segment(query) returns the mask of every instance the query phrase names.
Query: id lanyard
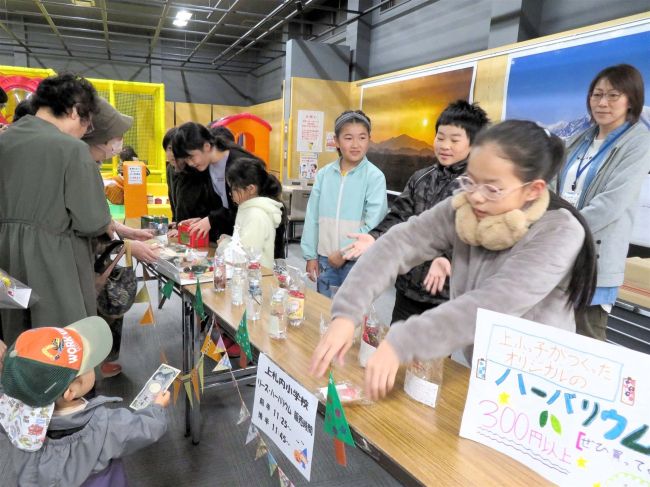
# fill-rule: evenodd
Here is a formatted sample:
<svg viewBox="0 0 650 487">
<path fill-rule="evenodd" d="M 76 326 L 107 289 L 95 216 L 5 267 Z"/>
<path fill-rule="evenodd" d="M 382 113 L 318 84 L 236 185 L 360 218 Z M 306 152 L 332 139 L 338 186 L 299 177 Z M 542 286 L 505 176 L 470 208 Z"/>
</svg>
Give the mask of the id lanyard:
<svg viewBox="0 0 650 487">
<path fill-rule="evenodd" d="M 571 191 L 576 192 L 577 184 L 581 176 L 590 166 L 593 161 L 599 156 L 610 148 L 626 130 L 624 131 L 618 134 L 610 140 L 603 144 L 599 149 L 587 163 L 583 165 L 584 159 L 595 139 L 596 135 L 595 133 L 594 136 L 586 147 L 581 157 L 579 159 L 576 155 L 576 159 L 579 160 L 576 175 L 574 181 L 571 186 Z"/>
</svg>

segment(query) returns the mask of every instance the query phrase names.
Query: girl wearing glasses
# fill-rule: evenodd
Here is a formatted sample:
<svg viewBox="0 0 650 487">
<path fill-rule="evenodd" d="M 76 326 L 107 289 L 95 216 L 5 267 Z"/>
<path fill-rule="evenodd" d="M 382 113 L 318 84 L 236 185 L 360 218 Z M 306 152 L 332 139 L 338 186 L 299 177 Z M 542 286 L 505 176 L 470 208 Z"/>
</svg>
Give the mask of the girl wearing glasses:
<svg viewBox="0 0 650 487">
<path fill-rule="evenodd" d="M 644 124 L 639 121 L 644 104 L 644 85 L 642 77 L 637 68 L 624 64 L 605 68 L 591 82 L 587 97 L 587 108 L 594 125 L 567 143 L 567 162 L 557 181 L 557 192 L 578 209 L 588 223 L 596 245 L 598 269 L 597 287 L 592 301 L 585 311 L 576 314 L 577 333 L 605 340 L 608 315 L 618 293 L 618 288 L 623 282 L 626 257 L 633 227 L 633 218 L 641 187 L 650 169 L 650 134 Z"/>
<path fill-rule="evenodd" d="M 450 301 L 404 321 L 394 323 L 386 337 L 368 362 L 366 369 L 366 391 L 373 400 L 382 397 L 392 388 L 399 365 L 409 363 L 414 359 L 426 360 L 446 356 L 455 350 L 471 345 L 474 339 L 476 310 L 481 307 L 533 320 L 563 329 L 575 330 L 574 308 L 581 309 L 590 303 L 595 283 L 595 258 L 592 240 L 585 221 L 575 209 L 548 190 L 547 185 L 557 174 L 563 163 L 564 148 L 561 140 L 532 122 L 512 120 L 494 126 L 478 134 L 470 154 L 466 176 L 460 180 L 462 191 L 406 222 L 393 227 L 360 258 L 334 299 L 332 309 L 333 322 L 315 350 L 310 371 L 320 377 L 336 357 L 340 363 L 352 343 L 355 325 L 361 323 L 362 313 L 397 276 L 418 264 L 446 253 L 452 253 Z"/>
</svg>

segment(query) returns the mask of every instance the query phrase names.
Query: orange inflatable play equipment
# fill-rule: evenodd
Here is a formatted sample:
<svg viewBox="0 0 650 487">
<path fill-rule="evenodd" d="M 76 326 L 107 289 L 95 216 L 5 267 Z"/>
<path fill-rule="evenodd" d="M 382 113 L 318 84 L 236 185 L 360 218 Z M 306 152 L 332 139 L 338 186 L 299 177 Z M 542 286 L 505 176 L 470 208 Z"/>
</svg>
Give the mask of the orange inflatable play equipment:
<svg viewBox="0 0 650 487">
<path fill-rule="evenodd" d="M 268 165 L 269 161 L 270 145 L 270 133 L 272 129 L 271 125 L 266 121 L 250 113 L 241 113 L 239 114 L 224 117 L 211 124 L 211 127 L 222 126 L 227 128 L 235 135 L 235 141 L 245 149 L 254 154 L 264 161 Z"/>
</svg>

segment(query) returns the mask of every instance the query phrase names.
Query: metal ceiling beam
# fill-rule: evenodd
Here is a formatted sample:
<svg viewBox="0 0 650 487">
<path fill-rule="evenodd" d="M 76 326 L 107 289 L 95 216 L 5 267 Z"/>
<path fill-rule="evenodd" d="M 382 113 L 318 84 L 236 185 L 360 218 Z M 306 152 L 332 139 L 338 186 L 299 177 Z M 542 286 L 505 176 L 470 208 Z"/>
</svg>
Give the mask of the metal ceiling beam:
<svg viewBox="0 0 650 487">
<path fill-rule="evenodd" d="M 170 0 L 165 0 L 162 12 L 161 13 L 160 18 L 149 47 L 149 53 L 147 59 L 148 60 L 150 59 L 156 44 L 158 41 L 163 24 L 166 19 L 170 6 Z"/>
<path fill-rule="evenodd" d="M 45 7 L 40 0 L 33 0 L 35 5 L 37 6 L 43 15 L 53 31 L 59 39 L 64 48 L 68 53 L 68 55 L 72 57 L 72 53 L 71 52 L 66 45 L 66 44 L 58 29 L 54 23 L 50 15 Z"/>
<path fill-rule="evenodd" d="M 267 35 L 283 25 L 300 13 L 302 13 L 306 7 L 315 2 L 315 0 L 307 0 L 304 4 L 300 4 L 300 8 L 297 8 L 288 15 L 282 20 L 278 22 L 268 29 L 245 46 L 241 48 L 235 53 L 219 64 L 214 67 L 218 69 L 229 62 L 235 57 L 241 54 L 261 40 Z M 214 63 L 226 53 L 229 49 L 227 49 L 223 52 L 212 61 Z M 239 42 L 235 42 L 230 48 L 234 48 Z M 239 40 L 242 40 L 247 36 L 245 35 Z"/>
<path fill-rule="evenodd" d="M 341 27 L 346 26 L 352 23 L 358 21 L 362 17 L 380 8 L 384 5 L 390 2 L 392 0 L 382 0 L 377 4 L 365 10 L 351 18 L 346 20 L 323 32 L 319 34 L 313 36 L 308 40 L 316 40 Z M 406 0 L 407 2 L 411 0 Z"/>
<path fill-rule="evenodd" d="M 268 14 L 244 34 L 228 48 L 227 48 L 221 53 L 213 59 L 213 63 L 215 63 L 225 55 L 233 49 L 240 43 L 249 36 L 257 29 L 265 23 L 272 17 L 276 15 L 286 7 L 293 1 L 291 0 L 283 0 L 281 4 L 279 5 Z"/>
<path fill-rule="evenodd" d="M 108 26 L 107 12 L 105 0 L 98 0 L 100 5 L 101 10 L 102 22 L 104 37 L 106 43 L 106 47 L 107 55 L 108 59 L 111 60 L 111 53 L 109 37 Z"/>
<path fill-rule="evenodd" d="M 215 24 L 214 24 L 206 35 L 192 51 L 189 55 L 185 61 L 182 66 L 191 60 L 191 59 L 214 34 L 226 17 L 234 7 L 238 4 L 240 0 L 234 0 L 234 3 L 230 7 L 227 12 L 223 13 L 223 14 Z"/>
<path fill-rule="evenodd" d="M 8 25 L 4 22 L 0 20 L 0 28 L 6 33 L 26 51 L 29 53 L 33 53 L 32 52 L 29 46 L 27 45 L 10 29 Z"/>
</svg>

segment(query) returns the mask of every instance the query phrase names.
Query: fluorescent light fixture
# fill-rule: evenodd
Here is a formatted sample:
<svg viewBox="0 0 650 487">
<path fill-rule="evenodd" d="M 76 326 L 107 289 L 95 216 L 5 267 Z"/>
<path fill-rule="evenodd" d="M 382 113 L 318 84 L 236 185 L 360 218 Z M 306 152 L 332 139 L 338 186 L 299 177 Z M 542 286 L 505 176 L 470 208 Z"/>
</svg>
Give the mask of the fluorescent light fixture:
<svg viewBox="0 0 650 487">
<path fill-rule="evenodd" d="M 192 17 L 192 13 L 186 10 L 179 10 L 176 14 L 175 19 L 172 24 L 179 27 L 183 27 L 187 26 L 188 22 L 191 18 Z"/>
</svg>

